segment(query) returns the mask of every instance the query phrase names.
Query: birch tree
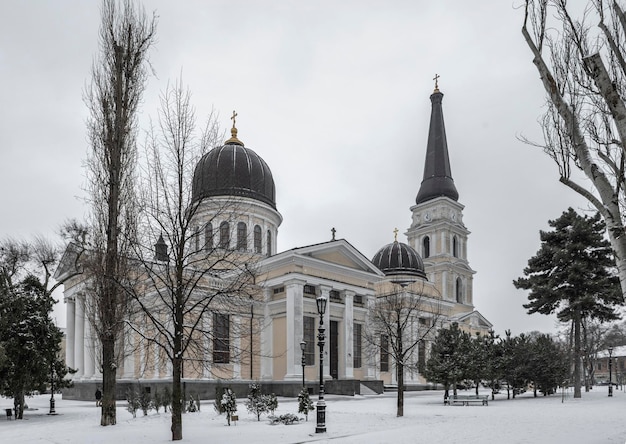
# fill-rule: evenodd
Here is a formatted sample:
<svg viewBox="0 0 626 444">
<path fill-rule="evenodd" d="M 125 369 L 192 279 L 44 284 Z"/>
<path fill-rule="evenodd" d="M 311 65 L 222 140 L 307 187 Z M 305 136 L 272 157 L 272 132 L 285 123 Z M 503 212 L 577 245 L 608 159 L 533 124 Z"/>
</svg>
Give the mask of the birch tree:
<svg viewBox="0 0 626 444">
<path fill-rule="evenodd" d="M 525 0 L 522 34 L 533 56 L 533 60 L 546 93 L 547 109 L 540 122 L 544 138 L 543 143 L 533 143 L 542 147 L 557 165 L 561 182 L 585 198 L 602 216 L 606 223 L 609 238 L 616 257 L 622 292 L 626 295 L 626 240 L 624 224 L 626 183 L 625 178 L 626 104 L 624 99 L 626 91 L 626 47 L 625 43 L 626 19 L 621 1 L 591 0 L 577 19 L 571 2 L 564 0 Z"/>
<path fill-rule="evenodd" d="M 116 378 L 119 356 L 116 352 L 123 330 L 127 301 L 119 285 L 129 273 L 129 249 L 136 235 L 136 213 L 135 182 L 137 112 L 146 83 L 148 73 L 147 54 L 155 39 L 156 19 L 154 15 L 150 18 L 143 9 L 130 0 L 103 0 L 101 8 L 101 23 L 99 31 L 99 54 L 93 62 L 91 80 L 84 93 L 84 100 L 90 112 L 87 127 L 91 148 L 87 160 L 87 189 L 91 206 L 90 221 L 90 236 L 93 243 L 87 272 L 91 281 L 89 316 L 102 350 L 102 397 L 101 426 L 116 425 Z"/>
</svg>

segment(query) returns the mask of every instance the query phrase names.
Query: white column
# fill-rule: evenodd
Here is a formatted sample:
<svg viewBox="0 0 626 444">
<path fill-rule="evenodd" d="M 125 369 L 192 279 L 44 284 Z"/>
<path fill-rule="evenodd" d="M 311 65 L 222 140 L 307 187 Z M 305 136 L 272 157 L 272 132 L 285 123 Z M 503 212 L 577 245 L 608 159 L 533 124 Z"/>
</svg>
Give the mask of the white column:
<svg viewBox="0 0 626 444">
<path fill-rule="evenodd" d="M 85 368 L 84 369 L 85 346 L 85 320 L 84 311 L 85 295 L 77 295 L 75 302 L 75 337 L 74 360 L 77 371 L 73 377 L 77 379 L 83 377 Z"/>
<path fill-rule="evenodd" d="M 66 365 L 71 368 L 75 368 L 75 337 L 76 339 L 75 330 L 75 308 L 76 304 L 74 295 L 73 296 L 65 297 L 66 307 Z"/>
<path fill-rule="evenodd" d="M 342 377 L 346 379 L 353 379 L 354 375 L 353 364 L 354 364 L 353 355 L 354 353 L 353 348 L 354 344 L 353 339 L 353 333 L 354 329 L 353 320 L 353 309 L 354 291 L 346 291 L 344 295 L 344 315 L 343 319 L 344 333 L 344 351 L 343 356 L 345 373 Z"/>
<path fill-rule="evenodd" d="M 95 351 L 96 353 L 95 341 L 92 334 L 92 326 L 89 319 L 85 319 L 84 324 L 85 338 L 84 343 L 85 347 L 84 360 L 84 371 L 83 378 L 91 378 L 94 376 L 95 366 Z"/>
<path fill-rule="evenodd" d="M 326 306 L 326 310 L 323 317 L 324 321 L 325 335 L 324 346 L 323 367 L 324 379 L 332 379 L 330 372 L 330 317 L 331 307 L 330 294 L 331 287 L 325 286 L 320 286 L 321 296 L 326 298 L 327 303 Z"/>
<path fill-rule="evenodd" d="M 123 372 L 122 377 L 126 379 L 134 379 L 135 354 L 136 352 L 134 345 L 134 333 L 130 331 L 125 334 L 127 335 L 124 339 L 125 344 L 127 343 L 129 347 L 129 351 L 125 354 L 123 364 Z"/>
<path fill-rule="evenodd" d="M 367 341 L 363 341 L 363 345 L 362 362 L 365 369 L 364 374 L 364 379 L 369 380 L 373 380 L 377 379 L 377 355 L 379 352 L 374 346 L 367 344 Z M 364 296 L 364 303 L 367 308 L 369 313 L 373 312 L 374 308 L 375 298 L 377 296 Z M 363 327 L 367 329 L 367 324 Z M 366 324 L 368 319 L 366 317 Z"/>
<path fill-rule="evenodd" d="M 234 379 L 241 379 L 241 363 L 240 359 L 235 359 L 233 362 L 233 375 L 232 375 Z M 234 338 L 233 343 L 231 349 L 241 351 L 241 334 L 236 334 Z M 242 324 L 242 317 L 233 315 L 232 318 L 232 325 L 241 326 Z"/>
<path fill-rule="evenodd" d="M 296 352 L 303 337 L 303 290 L 304 282 L 301 280 L 293 280 L 285 282 L 286 296 L 286 326 L 287 330 L 286 335 L 286 371 L 285 380 L 294 379 L 298 380 L 301 379 L 301 368 L 299 358 L 300 354 Z"/>
<path fill-rule="evenodd" d="M 273 326 L 270 308 L 271 294 L 271 288 L 263 288 L 264 302 L 264 309 L 262 323 L 263 327 L 261 333 L 261 380 L 270 380 L 274 379 L 273 370 Z"/>
</svg>

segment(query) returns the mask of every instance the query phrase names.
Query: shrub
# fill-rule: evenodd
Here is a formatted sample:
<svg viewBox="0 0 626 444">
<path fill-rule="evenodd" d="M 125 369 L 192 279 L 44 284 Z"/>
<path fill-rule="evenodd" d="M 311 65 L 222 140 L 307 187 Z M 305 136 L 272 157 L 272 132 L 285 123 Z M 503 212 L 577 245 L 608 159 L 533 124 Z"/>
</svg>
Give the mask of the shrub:
<svg viewBox="0 0 626 444">
<path fill-rule="evenodd" d="M 303 388 L 298 396 L 298 413 L 304 413 L 308 422 L 308 412 L 314 410 L 314 404 L 310 397 L 307 389 Z"/>
</svg>

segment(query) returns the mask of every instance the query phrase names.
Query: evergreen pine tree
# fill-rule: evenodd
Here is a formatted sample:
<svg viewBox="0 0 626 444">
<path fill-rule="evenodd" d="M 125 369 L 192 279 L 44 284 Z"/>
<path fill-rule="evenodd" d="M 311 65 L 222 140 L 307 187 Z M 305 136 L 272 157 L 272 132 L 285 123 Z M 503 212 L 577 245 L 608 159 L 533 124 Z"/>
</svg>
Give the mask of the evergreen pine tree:
<svg viewBox="0 0 626 444">
<path fill-rule="evenodd" d="M 309 395 L 307 388 L 303 388 L 300 392 L 298 396 L 298 413 L 304 413 L 308 422 L 308 412 L 314 410 L 314 404 Z"/>
<path fill-rule="evenodd" d="M 523 305 L 529 313 L 556 314 L 559 321 L 572 324 L 574 348 L 574 398 L 581 398 L 581 352 L 582 324 L 585 319 L 597 319 L 601 321 L 608 321 L 620 318 L 614 309 L 624 302 L 615 268 L 615 260 L 610 244 L 605 237 L 605 225 L 598 213 L 594 217 L 581 216 L 570 208 L 557 219 L 548 221 L 553 230 L 540 232 L 541 246 L 536 255 L 529 259 L 528 265 L 524 270 L 524 276 L 512 281 L 516 288 L 530 290 L 528 297 L 529 303 Z"/>
</svg>

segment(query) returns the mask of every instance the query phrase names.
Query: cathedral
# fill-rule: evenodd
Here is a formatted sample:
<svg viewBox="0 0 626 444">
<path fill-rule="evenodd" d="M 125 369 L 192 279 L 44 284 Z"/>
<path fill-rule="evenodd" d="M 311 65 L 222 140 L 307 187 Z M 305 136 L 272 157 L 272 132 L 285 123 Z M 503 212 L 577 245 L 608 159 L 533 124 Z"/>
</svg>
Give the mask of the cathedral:
<svg viewBox="0 0 626 444">
<path fill-rule="evenodd" d="M 314 390 L 319 379 L 319 355 L 316 339 L 321 319 L 325 330 L 323 372 L 327 393 L 356 394 L 363 385 L 377 392 L 397 382 L 393 360 L 382 341 L 372 341 L 372 315 L 381 297 L 397 290 L 420 296 L 421 311 L 407 334 L 415 338 L 425 326 L 434 331 L 455 322 L 467 332 L 486 334 L 493 325 L 474 308 L 473 274 L 467 255 L 468 230 L 463 222 L 463 209 L 451 172 L 442 107 L 443 95 L 436 85 L 432 95 L 430 124 L 426 147 L 423 178 L 411 211 L 411 223 L 405 233 L 408 242 L 395 241 L 382 247 L 370 260 L 346 239 L 336 239 L 334 231 L 329 241 L 277 252 L 277 239 L 282 218 L 278 208 L 272 172 L 266 162 L 238 138 L 234 118 L 231 138 L 202 157 L 194 171 L 192 201 L 200 205 L 194 219 L 196 249 L 208 245 L 244 251 L 258 259 L 256 283 L 258 293 L 248 311 L 224 317 L 216 314 L 206 320 L 221 339 L 207 342 L 205 348 L 189 361 L 202 362 L 202 366 L 184 365 L 184 382 L 204 397 L 212 397 L 217 382 L 247 389 L 249 382 L 259 381 L 279 395 L 296 396 L 303 382 Z M 78 371 L 73 375 L 74 387 L 63 394 L 69 398 L 91 398 L 102 377 L 99 367 L 99 348 L 85 314 L 85 281 L 79 276 L 70 277 L 69 269 L 62 264 L 54 277 L 63 282 L 67 314 L 66 345 L 66 364 Z M 118 369 L 118 396 L 123 397 L 124 385 L 140 382 L 143 386 L 157 386 L 171 381 L 171 368 L 167 362 L 159 362 L 159 351 L 135 347 L 125 353 Z M 408 389 L 423 389 L 431 386 L 419 371 L 428 358 L 431 335 L 422 339 L 410 356 L 404 381 Z M 323 317 L 318 314 L 317 302 L 321 297 L 327 302 Z M 224 203 L 237 206 L 236 217 L 224 210 Z M 166 248 L 161 237 L 155 247 L 157 256 Z M 243 333 L 249 324 L 249 334 Z"/>
</svg>

